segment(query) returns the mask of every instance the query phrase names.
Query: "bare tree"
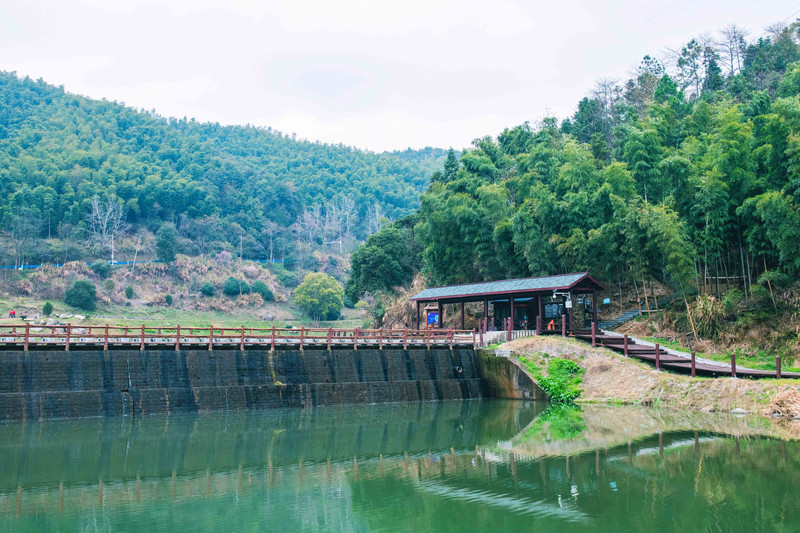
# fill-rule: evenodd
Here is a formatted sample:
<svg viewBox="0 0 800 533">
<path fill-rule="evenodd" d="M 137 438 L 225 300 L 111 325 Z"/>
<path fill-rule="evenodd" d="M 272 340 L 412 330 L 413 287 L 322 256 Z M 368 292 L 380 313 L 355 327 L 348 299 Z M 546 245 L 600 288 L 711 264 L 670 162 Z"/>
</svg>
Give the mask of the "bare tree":
<svg viewBox="0 0 800 533">
<path fill-rule="evenodd" d="M 747 46 L 746 37 L 750 34 L 745 30 L 735 25 L 731 24 L 720 31 L 721 39 L 716 43 L 723 63 L 727 67 L 729 75 L 734 75 L 741 71 L 741 66 L 745 50 Z"/>
<path fill-rule="evenodd" d="M 84 229 L 62 221 L 57 228 L 57 237 L 63 242 L 64 248 L 64 258 L 63 263 L 68 262 L 69 253 L 84 236 Z"/>
<path fill-rule="evenodd" d="M 367 230 L 368 234 L 373 234 L 379 231 L 382 227 L 384 222 L 387 218 L 381 206 L 377 201 L 367 208 L 366 221 Z"/>
<path fill-rule="evenodd" d="M 274 259 L 274 252 L 275 238 L 279 231 L 280 227 L 278 224 L 270 220 L 266 220 L 264 224 L 263 231 L 264 235 L 267 237 L 268 241 L 269 259 L 271 263 Z"/>
<path fill-rule="evenodd" d="M 23 208 L 16 211 L 11 222 L 11 234 L 15 252 L 15 268 L 23 266 L 32 241 L 35 238 L 41 227 L 41 221 L 31 209 L 27 208 Z"/>
<path fill-rule="evenodd" d="M 109 249 L 111 254 L 111 260 L 113 263 L 115 256 L 115 242 L 121 233 L 126 229 L 125 216 L 125 210 L 120 200 L 111 195 L 107 195 L 102 201 L 97 194 L 92 198 L 91 205 L 91 210 L 87 218 L 88 228 L 91 240 L 103 248 Z"/>
</svg>

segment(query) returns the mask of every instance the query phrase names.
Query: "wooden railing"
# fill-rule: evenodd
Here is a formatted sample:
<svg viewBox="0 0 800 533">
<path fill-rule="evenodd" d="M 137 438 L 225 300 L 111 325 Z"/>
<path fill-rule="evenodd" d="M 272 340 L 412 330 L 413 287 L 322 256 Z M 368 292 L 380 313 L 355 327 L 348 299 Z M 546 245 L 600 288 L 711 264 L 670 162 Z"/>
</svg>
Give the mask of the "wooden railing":
<svg viewBox="0 0 800 533">
<path fill-rule="evenodd" d="M 58 325 L 39 326 L 27 324 L 0 325 L 0 348 L 22 348 L 27 351 L 30 347 L 43 348 L 63 347 L 68 352 L 72 347 L 91 348 L 127 348 L 136 347 L 143 351 L 146 347 L 203 348 L 210 350 L 221 347 L 245 349 L 250 348 L 300 347 L 313 346 L 331 348 L 335 346 L 351 346 L 357 350 L 359 346 L 407 348 L 411 346 L 418 347 L 431 347 L 476 345 L 476 334 L 474 330 L 436 329 L 419 330 L 401 329 L 378 329 L 290 328 L 217 327 L 145 326 L 108 326 Z"/>
</svg>

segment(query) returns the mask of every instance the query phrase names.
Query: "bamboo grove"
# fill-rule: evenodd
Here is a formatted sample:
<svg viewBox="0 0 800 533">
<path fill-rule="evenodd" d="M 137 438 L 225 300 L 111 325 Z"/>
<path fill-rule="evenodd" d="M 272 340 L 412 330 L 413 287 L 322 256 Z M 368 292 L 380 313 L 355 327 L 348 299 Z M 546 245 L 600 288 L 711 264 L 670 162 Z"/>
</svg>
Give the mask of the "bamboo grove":
<svg viewBox="0 0 800 533">
<path fill-rule="evenodd" d="M 389 290 L 401 271 L 408 283 L 415 268 L 424 271 L 433 284 L 449 284 L 589 270 L 611 284 L 648 278 L 664 280 L 677 288 L 697 287 L 701 291 L 718 294 L 728 287 L 740 287 L 746 294 L 757 282 L 788 283 L 800 272 L 800 43 L 797 22 L 749 42 L 741 29 L 731 25 L 713 39 L 693 40 L 662 62 L 647 56 L 629 81 L 601 80 L 590 97 L 582 99 L 574 116 L 561 122 L 553 118 L 504 130 L 497 138 L 479 138 L 458 159 L 451 152 L 443 170 L 434 174 L 417 213 L 372 237 L 353 257 L 353 278 L 348 295 L 381 288 L 380 279 L 364 285 L 361 270 L 378 271 L 381 255 L 405 267 L 389 269 L 394 275 L 382 286 Z M 398 247 L 405 243 L 405 252 L 397 253 L 379 245 L 387 241 Z M 418 259 L 409 267 L 408 250 Z"/>
</svg>

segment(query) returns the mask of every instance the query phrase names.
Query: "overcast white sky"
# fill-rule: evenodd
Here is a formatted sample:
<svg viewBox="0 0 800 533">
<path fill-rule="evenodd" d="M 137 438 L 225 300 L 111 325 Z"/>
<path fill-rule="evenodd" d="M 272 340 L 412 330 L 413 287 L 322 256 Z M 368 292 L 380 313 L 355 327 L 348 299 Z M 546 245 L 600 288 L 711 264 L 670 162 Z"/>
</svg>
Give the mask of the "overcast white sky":
<svg viewBox="0 0 800 533">
<path fill-rule="evenodd" d="M 311 140 L 346 144 L 378 151 L 429 146 L 463 148 L 475 138 L 499 133 L 502 129 L 549 115 L 567 117 L 600 77 L 627 77 L 645 54 L 659 54 L 667 46 L 678 47 L 699 33 L 715 31 L 735 21 L 758 36 L 767 25 L 800 17 L 800 0 L 562 0 L 558 1 L 468 0 L 345 0 L 130 0 L 0 0 L 0 68 L 63 86 L 70 92 L 123 102 L 136 108 L 155 109 L 159 114 L 223 123 L 268 126 Z"/>
</svg>

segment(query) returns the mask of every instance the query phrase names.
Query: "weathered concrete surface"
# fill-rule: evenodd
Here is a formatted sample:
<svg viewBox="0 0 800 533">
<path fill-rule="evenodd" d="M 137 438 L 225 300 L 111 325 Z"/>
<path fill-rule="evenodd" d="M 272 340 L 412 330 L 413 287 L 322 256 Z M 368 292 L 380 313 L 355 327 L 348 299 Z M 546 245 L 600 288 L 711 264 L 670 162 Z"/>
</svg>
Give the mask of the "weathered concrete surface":
<svg viewBox="0 0 800 533">
<path fill-rule="evenodd" d="M 475 354 L 471 349 L 445 349 L 380 350 L 376 349 L 304 350 L 249 351 L 227 350 L 182 350 L 56 351 L 0 352 L 0 419 L 36 419 L 209 411 L 223 409 L 243 409 L 474 398 L 486 397 Z"/>
<path fill-rule="evenodd" d="M 487 396 L 493 398 L 511 399 L 542 400 L 550 400 L 533 378 L 521 365 L 516 359 L 508 357 L 499 357 L 495 355 L 493 350 L 478 350 L 479 373 L 483 378 L 485 383 Z"/>
</svg>

